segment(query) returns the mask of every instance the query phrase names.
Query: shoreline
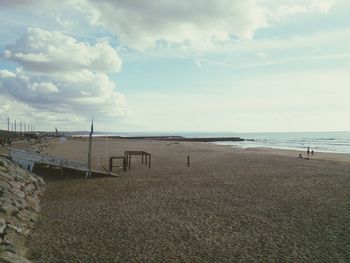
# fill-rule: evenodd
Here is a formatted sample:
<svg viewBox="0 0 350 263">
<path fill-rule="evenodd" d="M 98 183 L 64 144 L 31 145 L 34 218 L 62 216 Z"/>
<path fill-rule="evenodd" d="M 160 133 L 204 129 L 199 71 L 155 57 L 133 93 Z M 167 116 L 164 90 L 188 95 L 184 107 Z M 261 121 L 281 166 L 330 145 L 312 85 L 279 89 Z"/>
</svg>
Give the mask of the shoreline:
<svg viewBox="0 0 350 263">
<path fill-rule="evenodd" d="M 321 152 L 315 152 L 313 156 L 311 154 L 307 156 L 306 149 L 302 151 L 297 150 L 276 148 L 262 147 L 252 147 L 242 148 L 238 146 L 222 144 L 209 141 L 194 141 L 191 140 L 187 141 L 179 141 L 182 143 L 189 143 L 200 144 L 212 146 L 215 151 L 215 147 L 221 147 L 231 149 L 235 152 L 253 153 L 260 154 L 266 154 L 293 157 L 297 158 L 300 153 L 304 158 L 309 157 L 310 160 L 326 160 L 331 161 L 350 162 L 350 153 Z M 137 143 L 138 142 L 150 142 L 154 140 L 156 142 L 164 143 L 168 142 L 169 145 L 176 144 L 177 140 L 165 140 L 152 139 L 151 137 L 143 138 L 133 139 L 122 137 L 123 138 L 111 136 L 113 137 L 108 137 L 108 145 L 118 141 L 133 142 Z M 87 141 L 89 137 L 71 137 L 72 140 L 80 140 Z M 92 141 L 101 141 L 105 142 L 105 137 L 94 137 Z"/>
<path fill-rule="evenodd" d="M 261 147 L 249 147 L 243 148 L 238 146 L 222 144 L 211 141 L 204 141 L 200 139 L 204 138 L 198 138 L 199 140 L 184 140 L 180 141 L 174 138 L 173 140 L 165 139 L 156 139 L 152 137 L 139 137 L 135 138 L 112 136 L 108 137 L 108 146 L 114 142 L 118 141 L 133 142 L 137 143 L 138 142 L 157 141 L 161 143 L 167 142 L 171 144 L 176 144 L 177 142 L 186 143 L 202 143 L 205 145 L 210 145 L 218 147 L 222 147 L 231 149 L 235 152 L 239 152 L 263 154 L 267 154 L 284 156 L 293 157 L 297 158 L 300 153 L 304 158 L 308 157 L 312 160 L 326 160 L 333 161 L 350 162 L 350 153 L 324 152 L 315 152 L 313 156 L 311 154 L 307 157 L 306 150 L 285 149 L 281 148 Z M 22 140 L 24 141 L 15 141 L 11 146 L 6 145 L 0 148 L 0 154 L 6 156 L 7 156 L 9 147 L 22 149 L 33 145 L 33 141 Z M 82 136 L 84 137 L 78 136 L 79 137 L 72 136 L 74 137 L 67 138 L 67 140 L 78 141 L 87 141 L 88 137 Z M 104 143 L 106 137 L 99 136 L 97 137 L 93 137 L 93 141 L 103 141 Z M 55 141 L 52 138 L 51 141 Z"/>
<path fill-rule="evenodd" d="M 275 148 L 261 147 L 254 147 L 242 148 L 231 146 L 232 148 L 244 151 L 245 152 L 257 153 L 275 155 L 285 156 L 298 158 L 299 154 L 303 154 L 302 155 L 304 159 L 308 157 L 311 160 L 326 160 L 331 161 L 350 162 L 350 153 L 345 153 L 323 152 L 315 152 L 314 155 L 309 154 L 311 155 L 308 156 L 305 150 L 303 151 L 284 149 Z"/>
<path fill-rule="evenodd" d="M 104 138 L 113 139 L 134 140 L 150 140 L 165 141 L 186 142 L 228 142 L 247 141 L 252 141 L 249 139 L 245 139 L 238 137 L 188 137 L 172 135 L 168 136 L 110 136 L 96 135 L 98 136 L 93 136 L 93 138 Z M 87 138 L 90 136 L 86 135 L 73 135 L 72 138 Z"/>
</svg>

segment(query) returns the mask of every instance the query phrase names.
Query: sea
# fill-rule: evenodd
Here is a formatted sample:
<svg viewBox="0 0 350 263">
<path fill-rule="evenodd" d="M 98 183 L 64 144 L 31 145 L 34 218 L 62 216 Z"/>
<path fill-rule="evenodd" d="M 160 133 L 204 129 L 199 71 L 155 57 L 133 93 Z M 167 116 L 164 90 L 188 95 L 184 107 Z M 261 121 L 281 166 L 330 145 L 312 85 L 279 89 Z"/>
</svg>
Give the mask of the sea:
<svg viewBox="0 0 350 263">
<path fill-rule="evenodd" d="M 105 133 L 104 134 L 111 136 L 172 136 L 195 137 L 239 137 L 245 139 L 245 141 L 231 142 L 233 141 L 215 142 L 215 144 L 224 145 L 241 148 L 258 147 L 304 151 L 309 147 L 316 152 L 341 153 L 350 153 L 350 132 L 345 131 L 343 132 L 279 132 L 257 133 L 218 132 L 168 132 L 170 133 L 162 132 L 127 132 Z M 99 133 L 101 137 L 103 133 Z"/>
</svg>

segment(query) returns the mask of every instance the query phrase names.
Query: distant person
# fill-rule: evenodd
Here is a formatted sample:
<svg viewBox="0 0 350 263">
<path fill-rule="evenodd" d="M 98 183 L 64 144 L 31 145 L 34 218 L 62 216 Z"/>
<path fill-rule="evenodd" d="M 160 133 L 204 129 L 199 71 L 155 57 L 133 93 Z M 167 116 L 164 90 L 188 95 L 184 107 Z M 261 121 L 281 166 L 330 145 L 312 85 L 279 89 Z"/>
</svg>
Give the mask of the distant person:
<svg viewBox="0 0 350 263">
<path fill-rule="evenodd" d="M 314 154 L 314 150 L 312 150 L 311 153 L 312 157 Z"/>
<path fill-rule="evenodd" d="M 307 154 L 309 157 L 310 153 L 310 147 L 308 145 L 307 150 Z"/>
</svg>

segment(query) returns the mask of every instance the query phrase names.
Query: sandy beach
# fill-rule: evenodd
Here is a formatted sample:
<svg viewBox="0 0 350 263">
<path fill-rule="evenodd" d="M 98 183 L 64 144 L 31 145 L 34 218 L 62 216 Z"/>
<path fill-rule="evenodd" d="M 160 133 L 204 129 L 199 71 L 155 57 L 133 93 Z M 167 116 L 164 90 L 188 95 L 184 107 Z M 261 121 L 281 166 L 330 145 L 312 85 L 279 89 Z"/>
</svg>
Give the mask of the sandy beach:
<svg viewBox="0 0 350 263">
<path fill-rule="evenodd" d="M 27 243 L 31 252 L 30 259 L 34 262 L 346 262 L 350 260 L 350 172 L 349 155 L 316 154 L 312 160 L 298 159 L 296 152 L 262 149 L 237 149 L 205 143 L 182 142 L 175 144 L 162 141 L 109 139 L 107 146 L 104 137 L 93 141 L 93 164 L 95 168 L 106 164 L 106 156 L 121 155 L 127 150 L 142 150 L 152 154 L 152 168 L 142 165 L 140 158 L 132 160 L 130 171 L 113 170 L 121 177 L 96 177 L 86 180 L 82 175 L 41 173 L 47 184 L 46 191 L 41 200 L 42 209 L 40 219 Z M 86 140 L 77 139 L 50 144 L 49 154 L 86 161 L 88 145 Z M 186 156 L 190 156 L 190 167 L 186 167 Z"/>
</svg>

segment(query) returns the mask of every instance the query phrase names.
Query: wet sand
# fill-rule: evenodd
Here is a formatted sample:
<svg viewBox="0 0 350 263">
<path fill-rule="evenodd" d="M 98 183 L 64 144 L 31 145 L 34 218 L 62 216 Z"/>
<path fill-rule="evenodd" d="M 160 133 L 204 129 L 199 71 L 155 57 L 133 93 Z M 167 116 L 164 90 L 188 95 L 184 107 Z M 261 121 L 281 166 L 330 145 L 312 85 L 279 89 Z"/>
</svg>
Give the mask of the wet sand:
<svg viewBox="0 0 350 263">
<path fill-rule="evenodd" d="M 104 138 L 94 140 L 93 148 L 94 152 L 93 158 L 94 166 L 105 165 L 105 155 L 120 155 L 126 150 L 142 150 L 152 153 L 152 168 L 144 167 L 138 159 L 132 159 L 132 170 L 125 172 L 114 170 L 121 175 L 117 178 L 94 178 L 85 180 L 82 175 L 67 175 L 63 177 L 51 174 L 44 175 L 47 185 L 42 201 L 41 219 L 27 243 L 31 250 L 31 259 L 35 262 L 239 262 L 344 262 L 350 261 L 350 162 L 330 160 L 299 159 L 294 155 L 273 153 L 255 149 L 243 150 L 209 144 L 184 142 L 178 144 L 156 141 L 109 140 L 107 148 Z M 86 161 L 88 144 L 83 139 L 59 143 L 51 146 L 48 153 Z M 190 168 L 185 166 L 188 154 L 191 158 Z"/>
</svg>

